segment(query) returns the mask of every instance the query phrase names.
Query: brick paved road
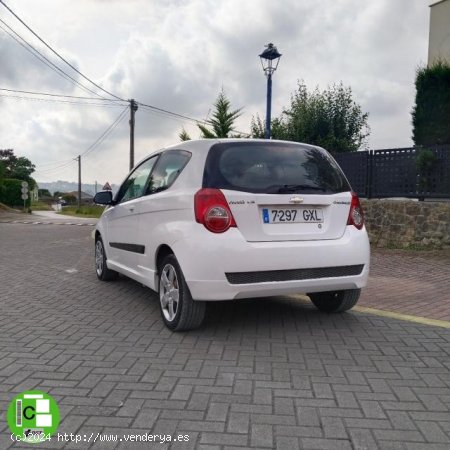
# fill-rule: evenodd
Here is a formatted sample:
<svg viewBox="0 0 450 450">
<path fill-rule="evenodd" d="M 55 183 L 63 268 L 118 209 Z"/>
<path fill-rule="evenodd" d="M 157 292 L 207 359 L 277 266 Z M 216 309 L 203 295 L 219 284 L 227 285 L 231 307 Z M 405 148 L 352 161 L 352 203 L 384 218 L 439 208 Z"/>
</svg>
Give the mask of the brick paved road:
<svg viewBox="0 0 450 450">
<path fill-rule="evenodd" d="M 60 406 L 62 417 L 60 432 L 87 434 L 96 433 L 137 434 L 188 434 L 191 442 L 167 444 L 97 443 L 92 448 L 223 449 L 241 448 L 314 449 L 448 449 L 450 444 L 450 331 L 444 329 L 356 313 L 337 316 L 319 313 L 307 304 L 288 297 L 215 304 L 209 309 L 207 325 L 195 332 L 172 334 L 161 324 L 156 297 L 148 290 L 125 278 L 113 283 L 98 283 L 93 270 L 91 227 L 44 225 L 0 224 L 0 405 L 4 412 L 13 395 L 27 389 L 39 389 L 52 394 Z M 0 421 L 0 449 L 7 449 L 10 445 L 3 412 Z M 66 444 L 65 448 L 89 448 L 88 444 Z M 53 441 L 47 447 L 62 448 L 64 444 Z"/>
<path fill-rule="evenodd" d="M 416 315 L 439 320 L 450 321 L 450 255 L 449 251 L 432 254 L 408 251 L 376 250 L 372 255 L 370 280 L 358 304 L 375 308 L 407 314 Z"/>
</svg>

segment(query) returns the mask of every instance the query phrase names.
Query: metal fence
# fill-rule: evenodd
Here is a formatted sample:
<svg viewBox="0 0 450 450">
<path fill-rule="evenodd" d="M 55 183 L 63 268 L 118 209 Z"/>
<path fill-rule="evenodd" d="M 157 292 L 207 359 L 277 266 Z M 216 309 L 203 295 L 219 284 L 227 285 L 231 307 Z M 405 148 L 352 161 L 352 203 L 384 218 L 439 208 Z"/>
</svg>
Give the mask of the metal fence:
<svg viewBox="0 0 450 450">
<path fill-rule="evenodd" d="M 357 192 L 360 197 L 372 198 L 402 197 L 423 199 L 427 198 L 450 198 L 450 146 L 426 146 L 434 155 L 427 168 L 420 167 L 417 158 L 422 148 L 417 147 L 413 148 L 387 149 L 335 154 L 333 156 L 341 167 L 349 180 L 353 190 Z"/>
</svg>

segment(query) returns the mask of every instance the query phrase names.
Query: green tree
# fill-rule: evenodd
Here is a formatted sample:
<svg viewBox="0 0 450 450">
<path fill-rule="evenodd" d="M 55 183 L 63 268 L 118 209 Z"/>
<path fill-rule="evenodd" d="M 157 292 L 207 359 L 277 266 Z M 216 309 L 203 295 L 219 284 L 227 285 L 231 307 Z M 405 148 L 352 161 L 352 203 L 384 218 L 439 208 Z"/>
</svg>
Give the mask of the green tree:
<svg viewBox="0 0 450 450">
<path fill-rule="evenodd" d="M 38 193 L 39 197 L 52 197 L 52 196 L 49 190 L 47 189 L 38 189 Z"/>
<path fill-rule="evenodd" d="M 415 105 L 412 112 L 413 140 L 416 145 L 450 144 L 450 64 L 442 61 L 439 61 L 432 66 L 418 69 L 415 82 L 416 92 Z"/>
<path fill-rule="evenodd" d="M 28 158 L 24 157 L 17 157 L 12 149 L 5 149 L 0 151 L 0 162 L 4 168 L 4 177 L 11 179 L 17 179 L 21 180 L 26 181 L 31 185 L 29 186 L 34 188 L 35 182 L 30 175 L 35 171 L 35 166 Z"/>
<path fill-rule="evenodd" d="M 273 119 L 271 125 L 273 138 L 306 143 L 321 146 L 332 152 L 349 152 L 357 150 L 366 144 L 366 140 L 370 132 L 367 121 L 369 113 L 362 113 L 361 107 L 353 100 L 351 88 L 343 86 L 342 82 L 328 87 L 325 91 L 320 91 L 318 87 L 313 91 L 309 92 L 304 82 L 298 82 L 297 90 L 291 97 L 290 106 L 284 109 L 280 117 Z M 252 136 L 259 138 L 264 137 L 264 126 L 262 120 L 258 117 L 252 119 L 251 128 Z"/>
<path fill-rule="evenodd" d="M 206 124 L 196 123 L 201 132 L 201 138 L 206 139 L 224 138 L 233 137 L 241 137 L 238 135 L 233 135 L 235 121 L 241 114 L 242 108 L 234 110 L 231 109 L 231 103 L 222 90 L 219 94 L 214 104 L 214 110 L 210 119 L 206 120 Z M 190 140 L 190 137 L 187 132 L 183 128 L 179 135 L 180 139 L 183 141 Z"/>
<path fill-rule="evenodd" d="M 192 140 L 187 132 L 183 127 L 180 133 L 179 132 L 179 137 L 181 141 L 185 141 Z"/>
</svg>

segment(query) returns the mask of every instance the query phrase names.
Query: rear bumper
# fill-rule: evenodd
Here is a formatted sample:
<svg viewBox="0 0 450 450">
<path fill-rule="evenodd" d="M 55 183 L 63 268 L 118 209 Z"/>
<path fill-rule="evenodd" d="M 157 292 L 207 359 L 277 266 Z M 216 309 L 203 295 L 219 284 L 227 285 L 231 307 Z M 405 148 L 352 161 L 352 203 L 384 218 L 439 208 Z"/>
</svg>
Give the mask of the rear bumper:
<svg viewBox="0 0 450 450">
<path fill-rule="evenodd" d="M 338 290 L 362 288 L 366 285 L 369 272 L 370 248 L 366 230 L 360 230 L 348 225 L 343 236 L 336 240 L 307 241 L 263 242 L 246 242 L 237 229 L 230 229 L 222 235 L 208 232 L 199 223 L 191 232 L 197 235 L 188 239 L 183 239 L 176 242 L 173 247 L 192 295 L 195 300 L 222 300 Z M 245 284 L 245 272 L 269 272 L 289 271 L 289 276 L 281 276 L 282 281 L 260 281 L 260 276 L 250 277 L 250 282 Z M 342 271 L 335 271 L 328 268 L 338 269 L 344 266 L 357 266 L 362 265 L 362 270 L 358 270 L 356 275 L 349 275 Z M 307 269 L 319 269 L 319 278 L 314 272 L 309 279 Z M 230 273 L 239 275 L 230 279 Z"/>
</svg>

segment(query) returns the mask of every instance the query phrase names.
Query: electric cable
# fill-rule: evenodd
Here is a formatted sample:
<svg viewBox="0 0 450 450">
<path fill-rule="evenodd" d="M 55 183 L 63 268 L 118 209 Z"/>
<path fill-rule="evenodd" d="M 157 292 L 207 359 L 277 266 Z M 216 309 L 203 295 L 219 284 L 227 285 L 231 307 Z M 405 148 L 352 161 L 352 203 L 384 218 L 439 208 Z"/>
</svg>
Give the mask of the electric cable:
<svg viewBox="0 0 450 450">
<path fill-rule="evenodd" d="M 88 97 L 77 96 L 61 94 L 47 93 L 29 91 L 19 90 L 14 89 L 0 88 L 0 91 L 4 91 L 16 93 L 19 93 L 35 95 L 48 96 L 55 97 L 72 98 L 74 99 L 93 100 L 97 101 L 102 100 L 112 102 L 118 102 L 122 100 L 116 100 L 104 98 Z"/>
<path fill-rule="evenodd" d="M 125 115 L 128 109 L 128 107 L 126 107 L 119 115 L 115 120 L 97 139 L 94 143 L 83 152 L 80 156 L 85 156 L 92 152 L 95 148 L 99 146 L 114 129 L 125 117 Z"/>
<path fill-rule="evenodd" d="M 21 36 L 16 32 L 7 24 L 0 18 L 0 22 L 10 30 L 13 34 L 8 31 L 0 24 L 0 28 L 26 50 L 41 62 L 61 76 L 65 79 L 78 87 L 84 91 L 98 96 L 103 99 L 105 99 L 101 95 L 85 86 L 65 72 L 51 61 L 44 55 L 38 50 L 30 44 Z"/>
<path fill-rule="evenodd" d="M 209 125 L 209 122 L 206 120 L 201 120 L 177 113 L 161 108 L 139 102 L 135 102 L 140 106 L 144 107 L 144 110 L 150 111 L 155 113 L 159 113 L 162 115 L 172 116 L 175 118 L 179 118 L 193 122 L 197 124 L 199 123 L 205 125 Z M 233 132 L 246 136 L 251 136 L 251 134 L 236 130 Z"/>
<path fill-rule="evenodd" d="M 38 169 L 33 172 L 35 173 L 47 173 L 56 171 L 60 171 L 63 167 L 64 168 L 68 167 L 73 164 L 74 160 L 72 158 L 72 160 L 68 162 L 52 168 L 48 169 L 44 169 L 40 170 Z"/>
<path fill-rule="evenodd" d="M 77 69 L 63 57 L 55 50 L 35 32 L 13 11 L 5 4 L 3 0 L 0 0 L 0 3 L 19 21 L 40 41 L 51 51 L 59 58 L 75 71 L 77 73 L 92 84 L 102 91 L 111 96 L 119 100 L 124 101 L 125 100 L 108 91 L 90 79 Z"/>
<path fill-rule="evenodd" d="M 56 103 L 71 104 L 87 106 L 94 106 L 107 108 L 122 107 L 123 105 L 118 103 L 114 104 L 97 103 L 77 101 L 63 100 L 43 98 L 21 96 L 8 94 L 1 94 L 0 92 L 0 97 L 6 98 L 10 98 L 18 100 L 23 100 L 39 102 L 50 103 Z M 99 100 L 101 99 L 96 99 Z"/>
<path fill-rule="evenodd" d="M 125 117 L 128 108 L 127 106 L 120 114 L 96 140 L 79 156 L 85 157 L 96 149 L 114 130 Z M 51 168 L 38 169 L 34 172 L 39 174 L 52 172 L 59 171 L 64 168 L 68 167 L 76 161 L 77 157 L 76 158 L 72 158 L 61 164 Z"/>
</svg>

